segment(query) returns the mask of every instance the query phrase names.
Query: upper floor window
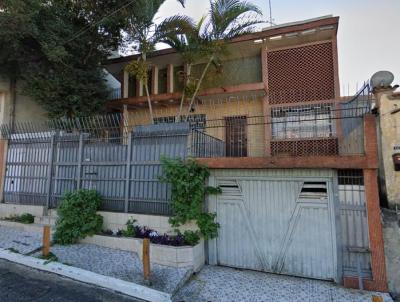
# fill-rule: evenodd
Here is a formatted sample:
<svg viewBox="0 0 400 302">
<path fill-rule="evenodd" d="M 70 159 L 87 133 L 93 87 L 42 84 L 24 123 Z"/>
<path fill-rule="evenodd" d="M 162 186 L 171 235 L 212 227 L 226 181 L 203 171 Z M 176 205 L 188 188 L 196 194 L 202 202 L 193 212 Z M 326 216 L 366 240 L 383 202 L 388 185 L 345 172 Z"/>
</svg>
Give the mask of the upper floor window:
<svg viewBox="0 0 400 302">
<path fill-rule="evenodd" d="M 322 104 L 320 105 L 309 105 L 293 107 L 285 107 L 273 108 L 271 112 L 272 118 L 272 139 L 287 139 L 325 137 L 330 137 L 334 136 L 335 132 L 334 122 L 332 108 L 332 104 Z"/>
</svg>

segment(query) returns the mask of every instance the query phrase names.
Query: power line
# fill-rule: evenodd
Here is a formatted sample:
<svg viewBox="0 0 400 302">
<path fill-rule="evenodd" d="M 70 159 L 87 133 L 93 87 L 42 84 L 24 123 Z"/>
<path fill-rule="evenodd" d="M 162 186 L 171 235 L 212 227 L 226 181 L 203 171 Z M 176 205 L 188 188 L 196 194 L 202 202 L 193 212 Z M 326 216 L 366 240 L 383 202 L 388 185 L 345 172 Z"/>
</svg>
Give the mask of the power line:
<svg viewBox="0 0 400 302">
<path fill-rule="evenodd" d="M 132 0 L 130 1 L 114 11 L 108 14 L 103 17 L 98 21 L 92 24 L 90 24 L 81 30 L 74 36 L 66 41 L 62 43 L 62 45 L 67 44 L 79 37 L 86 32 L 92 27 L 98 25 L 105 19 L 115 14 L 125 8 L 129 6 L 134 2 L 137 0 Z"/>
</svg>

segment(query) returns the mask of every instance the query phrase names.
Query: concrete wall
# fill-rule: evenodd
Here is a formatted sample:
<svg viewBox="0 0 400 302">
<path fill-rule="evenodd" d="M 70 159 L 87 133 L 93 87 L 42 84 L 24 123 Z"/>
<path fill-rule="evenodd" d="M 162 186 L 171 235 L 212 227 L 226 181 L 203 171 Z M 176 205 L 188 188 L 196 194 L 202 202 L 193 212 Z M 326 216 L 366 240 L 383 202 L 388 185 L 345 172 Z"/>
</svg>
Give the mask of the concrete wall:
<svg viewBox="0 0 400 302">
<path fill-rule="evenodd" d="M 43 216 L 44 214 L 44 207 L 42 206 L 19 205 L 15 204 L 10 204 L 0 203 L 0 219 L 3 218 L 15 215 L 20 215 L 25 213 L 29 213 L 35 216 Z"/>
<path fill-rule="evenodd" d="M 377 91 L 376 96 L 379 108 L 379 128 L 380 143 L 379 141 L 380 149 L 380 175 L 383 193 L 387 199 L 388 203 L 391 208 L 400 207 L 400 171 L 395 171 L 392 157 L 394 153 L 400 153 L 400 150 L 395 150 L 396 145 L 400 147 L 400 112 L 394 113 L 396 109 L 400 109 L 400 95 L 394 95 L 391 89 L 383 91 Z"/>
<path fill-rule="evenodd" d="M 29 97 L 22 94 L 22 87 L 21 83 L 17 83 L 17 98 L 15 106 L 15 122 L 38 122 L 43 121 L 47 119 L 46 113 L 42 107 L 36 102 L 30 99 Z M 9 88 L 9 81 L 4 79 L 0 79 L 0 124 L 7 123 L 10 121 L 11 105 L 11 98 Z"/>
<path fill-rule="evenodd" d="M 398 215 L 393 211 L 383 209 L 383 229 L 385 244 L 386 265 L 388 281 L 389 290 L 392 295 L 400 300 L 400 212 Z"/>
<path fill-rule="evenodd" d="M 167 266 L 179 268 L 180 267 L 192 267 L 195 272 L 197 272 L 204 266 L 205 260 L 205 256 L 204 241 L 202 240 L 195 247 L 186 246 L 178 247 L 154 244 L 151 244 L 150 249 L 150 258 L 152 262 Z M 82 243 L 86 243 L 93 244 L 114 249 L 136 252 L 142 261 L 143 239 L 133 238 L 116 237 L 95 235 L 81 240 Z"/>
</svg>

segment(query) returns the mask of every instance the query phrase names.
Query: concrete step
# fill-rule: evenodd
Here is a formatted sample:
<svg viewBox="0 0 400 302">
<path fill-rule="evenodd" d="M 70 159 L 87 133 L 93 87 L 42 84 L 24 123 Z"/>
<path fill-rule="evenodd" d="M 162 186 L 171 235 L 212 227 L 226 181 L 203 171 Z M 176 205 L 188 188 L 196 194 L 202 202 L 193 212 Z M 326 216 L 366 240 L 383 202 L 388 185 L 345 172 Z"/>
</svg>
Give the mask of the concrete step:
<svg viewBox="0 0 400 302">
<path fill-rule="evenodd" d="M 35 224 L 45 225 L 49 225 L 53 227 L 54 227 L 56 223 L 57 217 L 51 216 L 35 216 L 34 221 Z"/>
</svg>

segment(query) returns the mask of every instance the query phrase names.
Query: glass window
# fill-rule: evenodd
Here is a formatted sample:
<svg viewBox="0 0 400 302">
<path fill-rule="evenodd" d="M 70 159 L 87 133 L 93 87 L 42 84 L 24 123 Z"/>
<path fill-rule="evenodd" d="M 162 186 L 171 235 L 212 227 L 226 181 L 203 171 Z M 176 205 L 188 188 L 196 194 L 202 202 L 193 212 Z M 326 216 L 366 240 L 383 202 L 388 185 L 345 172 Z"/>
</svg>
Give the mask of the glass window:
<svg viewBox="0 0 400 302">
<path fill-rule="evenodd" d="M 326 137 L 332 137 L 335 133 L 333 118 L 332 109 L 332 104 L 323 104 L 321 105 L 309 105 L 294 107 L 285 107 L 273 108 L 271 112 L 272 114 L 272 139 L 290 139 L 303 138 Z"/>
</svg>

